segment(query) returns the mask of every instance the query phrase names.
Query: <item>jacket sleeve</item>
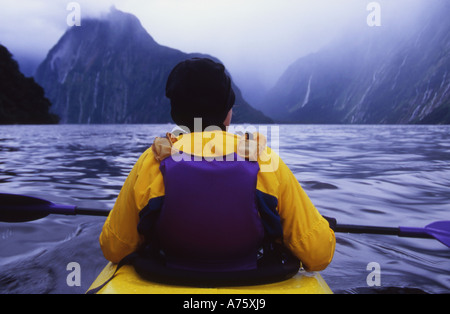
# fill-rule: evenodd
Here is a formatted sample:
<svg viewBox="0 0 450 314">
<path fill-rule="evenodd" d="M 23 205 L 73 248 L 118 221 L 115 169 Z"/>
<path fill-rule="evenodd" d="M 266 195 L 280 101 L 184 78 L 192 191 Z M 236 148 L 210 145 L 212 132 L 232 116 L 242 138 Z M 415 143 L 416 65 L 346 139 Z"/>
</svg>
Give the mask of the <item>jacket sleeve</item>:
<svg viewBox="0 0 450 314">
<path fill-rule="evenodd" d="M 321 215 L 312 203 L 310 199 L 303 189 L 298 181 L 286 165 L 280 160 L 278 172 L 279 182 L 279 196 L 278 211 L 280 215 L 283 228 L 283 239 L 285 244 L 302 262 L 306 270 L 311 271 L 319 271 L 323 270 L 331 263 L 335 249 L 336 241 L 334 232 L 330 229 L 329 224 Z"/>
<path fill-rule="evenodd" d="M 151 151 L 147 150 L 140 158 L 128 176 L 122 188 L 114 206 L 105 223 L 99 240 L 101 248 L 106 259 L 114 263 L 118 263 L 125 257 L 135 251 L 141 243 L 142 239 L 137 230 L 137 226 L 139 222 L 139 213 L 147 204 L 151 196 L 150 196 L 153 178 L 152 174 L 159 173 L 159 163 L 156 162 Z"/>
</svg>

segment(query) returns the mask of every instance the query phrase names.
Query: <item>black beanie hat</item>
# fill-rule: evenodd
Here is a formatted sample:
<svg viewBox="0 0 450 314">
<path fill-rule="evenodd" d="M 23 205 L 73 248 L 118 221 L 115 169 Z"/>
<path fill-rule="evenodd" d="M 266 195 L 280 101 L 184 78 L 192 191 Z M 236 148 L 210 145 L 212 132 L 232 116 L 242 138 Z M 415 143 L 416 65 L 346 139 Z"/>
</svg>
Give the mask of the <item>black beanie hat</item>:
<svg viewBox="0 0 450 314">
<path fill-rule="evenodd" d="M 192 131 L 199 131 L 194 129 L 194 118 L 202 118 L 202 123 L 203 129 L 210 126 L 217 126 L 223 130 L 227 130 L 223 124 L 229 112 L 235 104 L 235 94 L 232 88 L 230 77 L 226 74 L 225 67 L 221 64 L 205 58 L 195 58 L 181 62 L 174 68 L 169 76 L 166 88 L 166 95 L 171 101 L 171 114 L 172 118 L 176 124 L 187 127 Z"/>
</svg>

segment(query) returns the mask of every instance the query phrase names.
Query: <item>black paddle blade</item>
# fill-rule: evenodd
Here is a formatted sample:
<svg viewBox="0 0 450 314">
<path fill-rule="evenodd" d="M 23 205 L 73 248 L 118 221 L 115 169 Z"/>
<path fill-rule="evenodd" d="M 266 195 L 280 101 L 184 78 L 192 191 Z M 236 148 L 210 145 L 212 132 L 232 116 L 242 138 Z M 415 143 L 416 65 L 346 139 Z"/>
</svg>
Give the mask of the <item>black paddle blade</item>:
<svg viewBox="0 0 450 314">
<path fill-rule="evenodd" d="M 27 196 L 4 194 L 0 194 L 0 222 L 15 223 L 26 222 L 38 220 L 47 217 L 49 214 L 48 208 L 53 204 L 45 200 Z"/>
</svg>

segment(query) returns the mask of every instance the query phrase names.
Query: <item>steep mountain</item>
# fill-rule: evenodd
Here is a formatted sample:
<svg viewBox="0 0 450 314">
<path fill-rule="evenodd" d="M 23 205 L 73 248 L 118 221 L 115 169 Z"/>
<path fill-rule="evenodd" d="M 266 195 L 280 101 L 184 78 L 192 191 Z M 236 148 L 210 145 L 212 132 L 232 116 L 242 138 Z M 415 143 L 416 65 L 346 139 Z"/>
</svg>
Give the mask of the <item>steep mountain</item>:
<svg viewBox="0 0 450 314">
<path fill-rule="evenodd" d="M 262 106 L 264 112 L 276 120 L 292 123 L 357 123 L 366 124 L 431 123 L 435 124 L 450 123 L 450 21 L 448 14 L 450 7 L 450 2 L 437 0 L 426 10 L 411 24 L 397 29 L 389 25 L 376 28 L 367 28 L 362 32 L 349 32 L 344 39 L 332 44 L 318 52 L 299 59 L 286 71 L 277 84 L 267 95 Z"/>
<path fill-rule="evenodd" d="M 53 124 L 58 123 L 58 119 L 55 115 L 49 114 L 49 109 L 51 105 L 50 101 L 44 97 L 44 90 L 35 82 L 33 78 L 26 78 L 20 71 L 18 65 L 7 48 L 0 44 L 0 124 Z"/>
<path fill-rule="evenodd" d="M 165 96 L 165 85 L 169 74 L 175 65 L 183 60 L 194 57 L 210 57 L 205 55 L 195 54 L 186 54 L 177 50 L 159 45 L 147 32 L 136 17 L 112 8 L 110 13 L 103 19 L 84 19 L 81 27 L 72 27 L 66 32 L 36 71 L 36 79 L 44 88 L 48 97 L 54 105 L 53 111 L 60 116 L 62 123 L 164 123 L 171 122 L 169 101 Z M 271 123 L 271 120 L 250 106 L 243 98 L 238 88 L 234 86 L 237 97 L 233 121 L 237 123 Z"/>
</svg>

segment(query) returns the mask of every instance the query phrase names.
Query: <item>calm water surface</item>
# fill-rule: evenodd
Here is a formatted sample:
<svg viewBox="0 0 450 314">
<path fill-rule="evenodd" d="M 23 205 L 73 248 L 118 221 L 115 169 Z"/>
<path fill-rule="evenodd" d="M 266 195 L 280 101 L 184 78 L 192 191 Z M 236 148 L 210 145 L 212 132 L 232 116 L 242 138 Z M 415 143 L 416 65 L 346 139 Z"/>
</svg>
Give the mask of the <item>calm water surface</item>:
<svg viewBox="0 0 450 314">
<path fill-rule="evenodd" d="M 421 227 L 438 220 L 450 220 L 450 126 L 280 126 L 279 153 L 301 183 L 321 214 L 337 218 L 340 223 L 387 226 L 406 226 Z M 0 193 L 22 194 L 45 198 L 52 202 L 104 209 L 111 208 L 126 177 L 139 156 L 150 146 L 154 138 L 173 129 L 168 125 L 99 126 L 62 125 L 58 126 L 0 126 Z M 84 293 L 106 263 L 99 248 L 98 238 L 105 218 L 51 216 L 31 223 L 15 224 L 0 223 L 0 293 Z M 337 248 L 334 261 L 322 275 L 336 293 L 426 292 L 431 293 L 450 293 L 450 249 L 433 240 L 401 239 L 396 237 L 337 234 Z M 81 265 L 81 287 L 69 287 L 65 281 L 69 273 L 66 268 L 72 261 Z M 381 287 L 373 288 L 367 286 L 367 265 L 374 262 L 381 266 Z"/>
</svg>

